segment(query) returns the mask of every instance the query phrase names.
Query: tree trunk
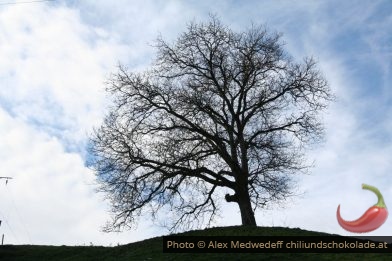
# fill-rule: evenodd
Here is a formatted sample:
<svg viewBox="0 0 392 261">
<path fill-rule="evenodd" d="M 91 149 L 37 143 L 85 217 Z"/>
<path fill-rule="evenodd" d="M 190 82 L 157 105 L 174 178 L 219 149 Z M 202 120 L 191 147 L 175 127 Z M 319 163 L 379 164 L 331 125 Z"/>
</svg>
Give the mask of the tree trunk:
<svg viewBox="0 0 392 261">
<path fill-rule="evenodd" d="M 240 210 L 242 222 L 243 227 L 244 226 L 257 226 L 254 214 L 250 200 L 249 194 L 247 190 L 242 193 L 238 195 L 238 203 Z"/>
<path fill-rule="evenodd" d="M 245 179 L 238 179 L 237 181 L 236 179 L 237 185 L 234 195 L 227 194 L 226 193 L 225 198 L 227 202 L 235 202 L 239 205 L 242 222 L 243 227 L 244 226 L 257 226 L 254 213 L 252 206 L 248 189 L 247 180 Z M 241 175 L 246 177 L 248 175 Z"/>
</svg>

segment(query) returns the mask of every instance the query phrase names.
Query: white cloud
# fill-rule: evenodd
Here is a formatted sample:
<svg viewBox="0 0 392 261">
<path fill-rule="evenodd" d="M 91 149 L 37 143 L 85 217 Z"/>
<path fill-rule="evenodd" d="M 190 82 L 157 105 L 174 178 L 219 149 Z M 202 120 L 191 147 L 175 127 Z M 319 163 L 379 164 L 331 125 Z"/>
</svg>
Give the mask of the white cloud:
<svg viewBox="0 0 392 261">
<path fill-rule="evenodd" d="M 107 213 L 108 206 L 102 203 L 102 195 L 95 193 L 93 172 L 86 168 L 82 157 L 86 136 L 93 126 L 100 122 L 106 105 L 104 90 L 104 82 L 121 56 L 126 54 L 127 49 L 111 38 L 109 33 L 101 29 L 83 25 L 77 11 L 63 7 L 50 8 L 45 5 L 22 5 L 2 9 L 0 17 L 1 28 L 0 33 L 0 77 L 2 85 L 0 89 L 0 152 L 0 176 L 10 176 L 14 178 L 6 187 L 0 189 L 2 195 L 1 206 L 6 236 L 6 242 L 44 244 L 79 244 L 92 242 L 96 244 L 124 243 L 135 240 L 149 233 L 147 228 L 143 233 L 130 235 L 126 234 L 115 237 L 100 232 L 100 228 L 109 217 Z"/>
<path fill-rule="evenodd" d="M 265 224 L 280 225 L 345 235 L 353 235 L 339 227 L 336 221 L 336 208 L 340 203 L 342 217 L 348 220 L 353 220 L 360 217 L 369 207 L 377 202 L 376 197 L 370 192 L 361 190 L 361 184 L 366 183 L 378 187 L 383 194 L 387 205 L 392 197 L 391 190 L 389 185 L 391 181 L 389 173 L 392 168 L 390 157 L 392 150 L 390 126 L 389 110 L 377 110 L 381 115 L 374 115 L 375 108 L 390 108 L 390 104 L 385 102 L 389 97 L 385 91 L 382 95 L 377 94 L 382 86 L 370 86 L 362 78 L 367 72 L 356 69 L 361 65 L 353 63 L 353 58 L 344 54 L 344 50 L 336 49 L 337 36 L 349 34 L 354 30 L 359 36 L 350 38 L 353 48 L 357 48 L 358 56 L 367 54 L 367 49 L 359 49 L 363 35 L 369 36 L 364 22 L 374 16 L 378 6 L 372 5 L 368 8 L 364 6 L 355 8 L 354 13 L 359 13 L 362 9 L 365 15 L 343 22 L 349 16 L 342 14 L 333 19 L 324 13 L 321 17 L 314 21 L 311 31 L 301 36 L 301 42 L 309 53 L 318 52 L 320 67 L 338 98 L 337 102 L 330 107 L 325 118 L 327 135 L 325 144 L 310 153 L 310 158 L 316 159 L 316 166 L 312 171 L 312 175 L 303 177 L 300 188 L 305 190 L 306 194 L 301 198 L 297 199 L 294 205 L 283 210 L 278 208 L 273 211 L 266 211 L 259 215 L 259 220 Z M 388 235 L 392 234 L 391 220 L 387 220 L 381 228 L 367 235 Z M 366 60 L 370 66 L 388 62 L 384 57 L 383 61 Z M 368 46 L 376 46 L 381 42 L 372 36 L 373 41 Z M 385 36 L 389 33 L 387 28 L 383 27 L 379 33 Z M 373 119 L 382 119 L 382 123 L 375 124 Z M 374 97 L 362 96 L 369 91 Z M 385 82 L 390 84 L 390 79 Z"/>
<path fill-rule="evenodd" d="M 83 25 L 77 11 L 62 7 L 51 8 L 40 5 L 25 5 L 3 10 L 1 17 L 2 30 L 0 36 L 1 47 L 0 54 L 3 58 L 0 67 L 0 75 L 5 81 L 4 86 L 0 90 L 0 95 L 3 103 L 7 104 L 6 109 L 16 117 L 30 122 L 40 128 L 56 135 L 69 142 L 79 142 L 85 138 L 84 130 L 88 129 L 100 119 L 105 106 L 104 95 L 104 81 L 116 64 L 119 57 L 125 53 L 125 48 L 112 40 L 101 30 Z"/>
<path fill-rule="evenodd" d="M 0 192 L 1 198 L 0 207 L 3 220 L 7 221 L 2 227 L 7 235 L 7 243 L 62 244 L 74 245 L 92 243 L 97 244 L 125 243 L 137 240 L 152 234 L 142 221 L 141 226 L 145 232 L 136 234 L 128 233 L 115 237 L 100 232 L 100 228 L 109 218 L 107 212 L 108 206 L 102 203 L 103 195 L 94 193 L 95 185 L 93 172 L 84 167 L 83 160 L 79 154 L 65 152 L 63 146 L 59 140 L 49 136 L 30 127 L 21 121 L 12 118 L 4 111 L 0 109 L 0 134 L 4 142 L 0 143 L 1 158 L 0 170 L 1 176 L 10 176 L 14 178 L 5 187 L 2 182 Z"/>
</svg>

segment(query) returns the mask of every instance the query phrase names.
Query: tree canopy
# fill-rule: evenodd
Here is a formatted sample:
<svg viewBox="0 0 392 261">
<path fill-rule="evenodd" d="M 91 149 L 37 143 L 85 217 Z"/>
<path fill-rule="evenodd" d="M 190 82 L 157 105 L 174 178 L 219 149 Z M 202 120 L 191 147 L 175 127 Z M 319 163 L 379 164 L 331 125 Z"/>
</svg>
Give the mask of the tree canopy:
<svg viewBox="0 0 392 261">
<path fill-rule="evenodd" d="M 318 116 L 332 98 L 329 86 L 317 67 L 315 60 L 307 57 L 300 62 L 294 61 L 284 50 L 279 34 L 269 32 L 263 27 L 254 26 L 242 32 L 235 32 L 221 24 L 219 20 L 213 17 L 206 23 L 191 23 L 173 44 L 159 38 L 156 43 L 157 56 L 153 66 L 141 73 L 134 73 L 121 66 L 108 85 L 107 90 L 113 99 L 113 104 L 102 125 L 93 132 L 91 139 L 91 152 L 95 159 L 92 163 L 103 191 L 111 201 L 114 220 L 107 226 L 108 230 L 116 230 L 134 225 L 140 215 L 151 214 L 155 218 L 161 210 L 167 214 L 168 225 L 175 229 L 208 225 L 218 213 L 222 199 L 238 204 L 243 225 L 256 225 L 254 211 L 272 203 L 285 199 L 293 193 L 293 174 L 306 170 L 304 154 L 305 145 L 319 141 L 323 134 L 323 127 Z"/>
</svg>

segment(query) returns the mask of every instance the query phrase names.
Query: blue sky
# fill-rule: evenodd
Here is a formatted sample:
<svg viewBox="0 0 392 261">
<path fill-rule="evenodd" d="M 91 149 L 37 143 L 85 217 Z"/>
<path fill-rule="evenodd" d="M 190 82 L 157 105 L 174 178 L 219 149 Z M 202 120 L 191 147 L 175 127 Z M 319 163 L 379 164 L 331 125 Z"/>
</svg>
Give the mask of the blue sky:
<svg viewBox="0 0 392 261">
<path fill-rule="evenodd" d="M 60 1 L 1 5 L 12 1 L 0 0 L 0 176 L 10 176 L 15 178 L 6 185 L 0 181 L 0 217 L 4 222 L 0 228 L 0 233 L 6 234 L 6 243 L 21 244 L 79 245 L 86 244 L 106 245 L 131 242 L 168 233 L 144 217 L 137 229 L 120 233 L 105 234 L 99 231 L 109 217 L 109 204 L 103 200 L 103 195 L 95 193 L 95 180 L 92 171 L 85 166 L 86 154 L 85 148 L 88 135 L 94 126 L 98 126 L 111 102 L 104 91 L 105 82 L 121 62 L 136 71 L 146 69 L 153 59 L 155 50 L 150 46 L 159 34 L 173 42 L 191 20 L 205 21 L 210 13 L 216 14 L 225 24 L 239 32 L 253 23 L 266 25 L 270 30 L 282 33 L 286 49 L 296 60 L 310 55 L 316 58 L 321 69 L 338 99 L 323 116 L 326 129 L 325 142 L 308 152 L 308 158 L 315 166 L 309 175 L 299 176 L 298 191 L 301 195 L 291 199 L 284 204 L 256 212 L 256 218 L 259 226 L 285 226 L 345 235 L 351 235 L 338 226 L 336 219 L 336 208 L 340 203 L 342 216 L 348 220 L 356 219 L 376 201 L 375 195 L 361 189 L 361 183 L 377 186 L 383 194 L 387 205 L 392 203 L 392 55 L 392 3 L 388 1 L 208 1 Z M 214 226 L 241 224 L 237 205 L 222 203 L 222 217 Z M 368 235 L 392 235 L 392 220 L 388 219 L 382 227 Z"/>
</svg>

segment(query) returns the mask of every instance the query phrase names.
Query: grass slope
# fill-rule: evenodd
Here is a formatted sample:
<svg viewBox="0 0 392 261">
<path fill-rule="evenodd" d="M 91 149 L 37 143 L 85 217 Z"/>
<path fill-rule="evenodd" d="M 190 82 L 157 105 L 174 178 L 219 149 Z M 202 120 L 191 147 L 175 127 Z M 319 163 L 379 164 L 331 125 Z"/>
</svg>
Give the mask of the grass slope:
<svg viewBox="0 0 392 261">
<path fill-rule="evenodd" d="M 392 260 L 392 254 L 345 254 L 281 253 L 262 253 L 258 254 L 246 253 L 238 254 L 234 253 L 220 254 L 182 254 L 162 253 L 162 237 L 157 237 L 142 241 L 116 247 L 76 246 L 45 246 L 23 245 L 18 246 L 10 245 L 0 246 L 0 260 L 30 260 L 96 260 L 182 260 L 222 260 L 226 261 L 233 260 L 335 260 Z M 308 231 L 304 230 L 278 227 L 262 227 L 252 228 L 237 226 L 233 227 L 221 227 L 187 232 L 176 235 L 193 236 L 321 236 L 330 234 Z"/>
</svg>

